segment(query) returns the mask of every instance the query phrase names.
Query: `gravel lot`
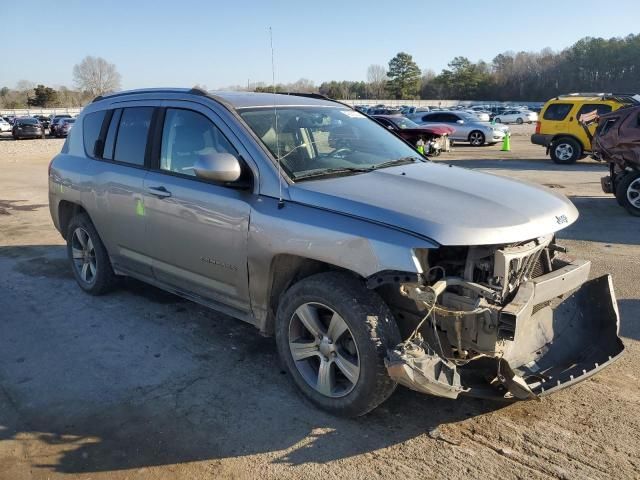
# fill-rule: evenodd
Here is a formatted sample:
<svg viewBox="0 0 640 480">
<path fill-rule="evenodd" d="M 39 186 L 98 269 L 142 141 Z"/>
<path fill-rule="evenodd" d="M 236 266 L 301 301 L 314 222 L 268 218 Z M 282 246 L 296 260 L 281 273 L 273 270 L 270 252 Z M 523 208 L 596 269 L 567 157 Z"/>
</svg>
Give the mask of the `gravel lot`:
<svg viewBox="0 0 640 480">
<path fill-rule="evenodd" d="M 503 479 L 563 478 L 568 479 L 640 478 L 640 219 L 628 216 L 612 198 L 600 192 L 599 179 L 606 168 L 588 159 L 572 166 L 556 166 L 544 157 L 544 149 L 528 144 L 532 126 L 513 126 L 512 152 L 499 152 L 499 146 L 476 148 L 461 146 L 437 159 L 551 186 L 571 197 L 581 212 L 580 220 L 560 235 L 575 256 L 591 259 L 593 276 L 611 271 L 619 300 L 626 356 L 598 376 L 540 401 L 505 405 L 473 399 L 447 400 L 421 395 L 401 388 L 380 408 L 364 418 L 349 420 L 333 418 L 304 403 L 278 365 L 274 340 L 262 337 L 251 327 L 135 281 L 127 281 L 116 293 L 96 298 L 83 294 L 75 284 L 65 260 L 62 240 L 50 222 L 47 200 L 47 164 L 63 143 L 57 139 L 17 141 L 0 137 L 0 437 L 0 479 L 15 480 L 71 477 L 84 479 L 259 478 L 267 479 L 418 478 L 460 479 L 497 477 Z"/>
</svg>

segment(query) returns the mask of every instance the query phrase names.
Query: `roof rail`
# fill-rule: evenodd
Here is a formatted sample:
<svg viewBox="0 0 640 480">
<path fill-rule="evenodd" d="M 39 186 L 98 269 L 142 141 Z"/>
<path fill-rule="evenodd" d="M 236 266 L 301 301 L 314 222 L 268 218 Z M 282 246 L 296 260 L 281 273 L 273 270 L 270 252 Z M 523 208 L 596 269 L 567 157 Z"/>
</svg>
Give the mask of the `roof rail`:
<svg viewBox="0 0 640 480">
<path fill-rule="evenodd" d="M 93 103 L 108 98 L 113 98 L 130 95 L 150 93 L 185 93 L 203 96 L 208 96 L 208 93 L 201 89 L 196 87 L 190 89 L 182 88 L 152 88 L 131 90 L 102 95 L 100 95 L 94 98 L 91 103 Z"/>
<path fill-rule="evenodd" d="M 633 103 L 635 104 L 640 103 L 640 96 L 634 93 L 614 92 L 574 92 L 566 94 L 559 95 L 555 98 L 558 100 L 564 98 L 576 97 L 580 96 L 585 97 L 598 97 L 602 100 L 606 100 L 611 99 L 618 101 L 622 103 Z"/>
</svg>

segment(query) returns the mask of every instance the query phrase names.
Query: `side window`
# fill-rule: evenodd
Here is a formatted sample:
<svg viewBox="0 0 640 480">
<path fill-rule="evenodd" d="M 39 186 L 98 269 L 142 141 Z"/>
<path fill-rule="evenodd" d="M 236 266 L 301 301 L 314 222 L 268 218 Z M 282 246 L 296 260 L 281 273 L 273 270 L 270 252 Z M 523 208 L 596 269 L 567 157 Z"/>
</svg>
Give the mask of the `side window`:
<svg viewBox="0 0 640 480">
<path fill-rule="evenodd" d="M 96 140 L 99 138 L 106 111 L 106 110 L 96 112 L 85 115 L 83 122 L 83 138 L 85 151 L 89 157 L 96 158 L 95 145 Z"/>
<path fill-rule="evenodd" d="M 140 166 L 144 165 L 147 140 L 154 108 L 152 107 L 134 107 L 130 108 L 125 108 L 121 114 L 114 151 L 113 160 Z"/>
<path fill-rule="evenodd" d="M 457 115 L 453 114 L 444 114 L 443 113 L 442 118 L 440 121 L 447 123 L 456 123 L 459 118 Z"/>
<path fill-rule="evenodd" d="M 574 104 L 559 103 L 549 105 L 544 114 L 543 117 L 546 120 L 559 121 L 564 120 L 571 110 Z"/>
<path fill-rule="evenodd" d="M 162 138 L 160 165 L 161 169 L 188 175 L 195 176 L 193 166 L 201 156 L 218 153 L 229 153 L 237 157 L 238 153 L 222 133 L 207 117 L 194 111 L 179 109 L 167 109 L 164 122 Z"/>
<path fill-rule="evenodd" d="M 422 117 L 422 121 L 436 122 L 440 121 L 440 118 L 439 118 L 441 114 L 432 114 L 430 115 L 425 115 Z"/>
<path fill-rule="evenodd" d="M 610 105 L 602 104 L 584 104 L 580 109 L 576 117 L 579 119 L 583 114 L 587 114 L 592 112 L 596 110 L 598 115 L 603 115 L 603 114 L 611 112 L 612 109 Z"/>
</svg>

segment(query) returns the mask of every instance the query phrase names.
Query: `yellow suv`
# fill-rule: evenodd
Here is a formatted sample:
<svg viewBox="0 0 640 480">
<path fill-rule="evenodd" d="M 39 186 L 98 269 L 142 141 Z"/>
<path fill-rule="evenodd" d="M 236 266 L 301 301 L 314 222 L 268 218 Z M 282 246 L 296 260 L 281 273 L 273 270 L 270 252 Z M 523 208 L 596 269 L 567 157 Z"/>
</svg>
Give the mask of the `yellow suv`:
<svg viewBox="0 0 640 480">
<path fill-rule="evenodd" d="M 591 141 L 596 125 L 585 126 L 579 122 L 581 116 L 595 111 L 601 115 L 638 102 L 638 96 L 631 94 L 599 93 L 573 93 L 565 95 L 561 95 L 546 102 L 540 113 L 535 132 L 531 137 L 531 143 L 545 146 L 553 161 L 559 164 L 571 164 L 584 157 L 591 151 Z"/>
</svg>

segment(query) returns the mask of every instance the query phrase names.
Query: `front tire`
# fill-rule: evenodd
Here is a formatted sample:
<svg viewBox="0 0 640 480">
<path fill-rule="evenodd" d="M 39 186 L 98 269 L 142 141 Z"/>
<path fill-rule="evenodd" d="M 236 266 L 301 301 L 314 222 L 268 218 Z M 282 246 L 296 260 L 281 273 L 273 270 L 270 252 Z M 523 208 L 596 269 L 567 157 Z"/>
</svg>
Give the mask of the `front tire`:
<svg viewBox="0 0 640 480">
<path fill-rule="evenodd" d="M 625 175 L 618 184 L 616 191 L 616 198 L 619 204 L 625 208 L 632 216 L 640 216 L 640 172 L 633 172 Z"/>
<path fill-rule="evenodd" d="M 551 157 L 554 162 L 558 164 L 572 164 L 576 162 L 582 153 L 582 149 L 578 142 L 571 138 L 560 138 L 559 140 L 555 141 L 551 150 Z"/>
<path fill-rule="evenodd" d="M 472 131 L 469 135 L 468 139 L 469 141 L 472 146 L 480 146 L 484 145 L 485 141 L 485 137 L 483 133 L 479 131 Z"/>
<path fill-rule="evenodd" d="M 276 340 L 279 354 L 293 381 L 306 398 L 318 407 L 335 415 L 350 417 L 364 415 L 379 405 L 391 395 L 396 385 L 387 374 L 384 362 L 387 350 L 401 342 L 400 333 L 391 312 L 377 293 L 366 288 L 362 281 L 347 273 L 327 272 L 308 277 L 293 285 L 281 298 L 276 319 Z"/>
<path fill-rule="evenodd" d="M 78 214 L 72 218 L 68 226 L 66 235 L 67 243 L 67 254 L 75 278 L 79 286 L 86 292 L 93 295 L 101 295 L 111 290 L 116 285 L 116 276 L 113 271 L 107 251 L 89 217 L 85 214 Z"/>
<path fill-rule="evenodd" d="M 496 117 L 498 118 L 495 118 L 495 122 L 498 123 L 502 123 L 502 121 L 500 117 Z"/>
<path fill-rule="evenodd" d="M 522 125 L 523 123 L 523 119 L 519 117 L 518 117 L 516 121 L 516 122 L 518 125 Z"/>
</svg>

